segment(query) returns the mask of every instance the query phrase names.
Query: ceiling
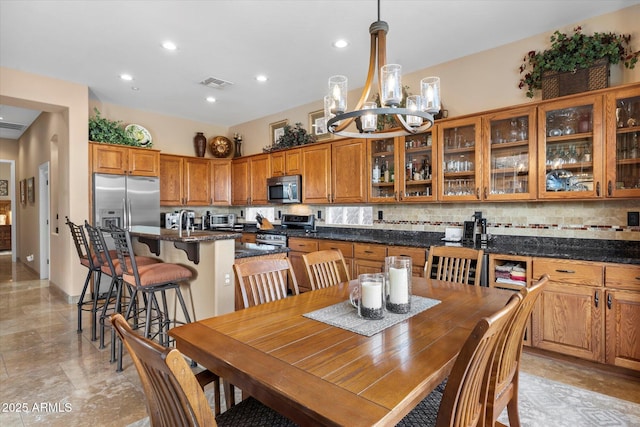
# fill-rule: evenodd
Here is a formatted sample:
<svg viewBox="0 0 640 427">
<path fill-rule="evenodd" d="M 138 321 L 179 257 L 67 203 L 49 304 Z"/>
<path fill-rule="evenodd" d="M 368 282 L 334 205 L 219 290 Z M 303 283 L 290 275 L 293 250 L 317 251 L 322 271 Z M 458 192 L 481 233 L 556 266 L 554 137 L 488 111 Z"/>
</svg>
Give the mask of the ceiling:
<svg viewBox="0 0 640 427">
<path fill-rule="evenodd" d="M 366 75 L 369 47 L 368 25 L 377 20 L 376 0 L 291 0 L 139 1 L 70 1 L 0 0 L 0 65 L 11 68 L 87 85 L 92 96 L 100 101 L 223 126 L 232 126 L 322 99 L 325 93 L 329 75 L 343 74 L 349 77 L 349 88 L 363 87 Z M 640 3 L 634 0 L 381 0 L 381 19 L 388 22 L 390 28 L 387 39 L 387 63 L 401 63 L 404 74 L 538 34 L 555 30 L 588 18 Z M 221 89 L 207 87 L 198 83 L 210 77 L 234 83 Z M 331 45 L 339 37 L 351 42 L 347 48 L 339 50 Z M 173 41 L 179 49 L 169 52 L 160 45 L 167 40 Z M 265 74 L 270 79 L 264 84 L 254 80 L 257 74 Z M 132 74 L 133 81 L 123 81 L 118 76 L 123 73 Z M 504 66 L 517 67 L 519 58 L 514 58 Z M 209 95 L 217 98 L 214 104 L 205 100 Z M 9 116 L 10 108 L 2 106 L 3 114 Z"/>
</svg>

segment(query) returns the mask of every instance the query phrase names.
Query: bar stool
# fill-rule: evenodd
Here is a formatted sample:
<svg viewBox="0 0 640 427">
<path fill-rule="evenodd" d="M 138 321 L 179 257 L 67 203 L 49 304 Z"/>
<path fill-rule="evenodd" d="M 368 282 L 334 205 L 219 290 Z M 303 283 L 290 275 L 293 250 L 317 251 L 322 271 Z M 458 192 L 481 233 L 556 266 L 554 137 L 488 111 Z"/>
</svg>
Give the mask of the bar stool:
<svg viewBox="0 0 640 427">
<path fill-rule="evenodd" d="M 78 325 L 77 332 L 82 333 L 82 311 L 89 311 L 91 314 L 91 341 L 97 340 L 97 317 L 99 294 L 97 288 L 92 291 L 90 300 L 85 301 L 85 297 L 88 290 L 92 275 L 95 275 L 95 284 L 99 283 L 102 272 L 100 266 L 94 256 L 92 256 L 86 236 L 82 227 L 70 221 L 67 215 L 66 223 L 69 227 L 79 258 L 80 264 L 88 269 L 87 274 L 83 288 L 77 304 L 77 321 Z"/>
<path fill-rule="evenodd" d="M 180 282 L 186 281 L 192 277 L 192 271 L 182 265 L 171 263 L 162 263 L 143 265 L 138 265 L 133 252 L 130 235 L 127 230 L 111 227 L 109 231 L 115 242 L 119 263 L 122 269 L 122 281 L 132 289 L 131 298 L 126 311 L 125 319 L 130 320 L 134 315 L 135 302 L 140 294 L 143 300 L 143 310 L 145 315 L 143 336 L 150 339 L 157 339 L 159 343 L 165 347 L 169 346 L 169 337 L 168 333 L 170 326 L 192 322 L 180 289 Z M 170 317 L 165 293 L 169 290 L 174 290 L 181 308 L 185 321 L 183 322 Z M 122 347 L 120 343 L 117 372 L 122 370 Z"/>
</svg>

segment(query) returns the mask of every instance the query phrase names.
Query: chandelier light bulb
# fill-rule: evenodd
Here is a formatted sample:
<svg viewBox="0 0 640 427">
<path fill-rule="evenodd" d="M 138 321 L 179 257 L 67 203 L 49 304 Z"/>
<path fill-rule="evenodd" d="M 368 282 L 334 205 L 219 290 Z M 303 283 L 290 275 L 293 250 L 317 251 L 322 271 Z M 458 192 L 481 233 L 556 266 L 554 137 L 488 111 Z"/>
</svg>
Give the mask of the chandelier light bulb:
<svg viewBox="0 0 640 427">
<path fill-rule="evenodd" d="M 334 114 L 341 114 L 346 111 L 347 101 L 347 76 L 337 75 L 329 78 L 329 94 L 332 98 L 331 113 Z"/>
<path fill-rule="evenodd" d="M 374 132 L 377 127 L 377 115 L 373 113 L 366 113 L 361 117 L 361 121 L 362 127 L 363 132 Z M 363 105 L 363 109 L 373 109 L 377 108 L 377 104 L 374 102 L 365 102 Z"/>
<path fill-rule="evenodd" d="M 395 107 L 400 105 L 402 99 L 401 80 L 401 72 L 402 68 L 401 65 L 395 64 L 388 64 L 381 67 L 381 83 L 382 87 L 381 90 L 382 94 L 381 99 L 383 105 L 388 106 Z"/>
<path fill-rule="evenodd" d="M 407 97 L 406 106 L 407 109 L 415 112 L 424 110 L 423 105 L 423 97 L 419 95 L 411 95 Z M 418 127 L 422 125 L 423 121 L 421 117 L 417 116 L 407 115 L 406 120 L 407 124 L 412 127 Z"/>
<path fill-rule="evenodd" d="M 441 109 L 440 92 L 440 77 L 428 77 L 421 80 L 421 93 L 424 100 L 424 110 L 432 114 L 438 113 Z"/>
</svg>

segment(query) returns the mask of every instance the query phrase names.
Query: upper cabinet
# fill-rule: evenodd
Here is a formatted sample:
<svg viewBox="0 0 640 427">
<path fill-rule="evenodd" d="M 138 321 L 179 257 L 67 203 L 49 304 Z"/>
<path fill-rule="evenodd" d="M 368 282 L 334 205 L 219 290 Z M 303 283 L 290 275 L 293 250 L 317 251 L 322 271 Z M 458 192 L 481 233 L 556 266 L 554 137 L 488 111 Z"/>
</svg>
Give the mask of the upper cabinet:
<svg viewBox="0 0 640 427">
<path fill-rule="evenodd" d="M 271 165 L 271 177 L 291 175 L 300 175 L 302 172 L 302 156 L 300 147 L 299 148 L 270 153 Z"/>
<path fill-rule="evenodd" d="M 438 199 L 442 201 L 475 201 L 481 199 L 480 187 L 482 183 L 482 150 L 481 127 L 481 116 L 451 120 L 438 126 L 438 165 L 441 166 L 437 169 L 438 187 Z"/>
<path fill-rule="evenodd" d="M 540 104 L 538 108 L 538 197 L 542 199 L 574 199 L 597 198 L 603 196 L 603 116 L 602 95 L 587 95 Z"/>
<path fill-rule="evenodd" d="M 483 119 L 483 170 L 482 199 L 487 200 L 504 200 L 533 199 L 537 197 L 536 166 L 536 107 L 523 107 L 486 115 Z"/>
<path fill-rule="evenodd" d="M 159 176 L 159 151 L 150 149 L 99 143 L 90 143 L 91 153 L 91 171 L 96 173 L 117 174 L 122 174 L 142 176 Z"/>
<path fill-rule="evenodd" d="M 211 195 L 212 201 L 211 205 L 218 206 L 229 206 L 231 203 L 231 159 L 223 159 L 219 160 L 210 160 L 211 176 Z"/>
<path fill-rule="evenodd" d="M 331 203 L 331 193 L 332 189 L 331 182 L 331 144 L 325 144 L 309 145 L 302 148 L 302 194 L 304 203 L 309 203 L 322 204 Z"/>
<path fill-rule="evenodd" d="M 607 93 L 606 98 L 606 157 L 606 197 L 640 197 L 640 85 L 630 88 Z"/>
<path fill-rule="evenodd" d="M 366 140 L 358 139 L 349 139 L 351 140 L 338 141 L 331 143 L 331 170 L 332 188 L 331 203 L 360 203 L 366 201 L 366 186 L 367 174 L 365 173 L 366 157 Z"/>
<path fill-rule="evenodd" d="M 271 159 L 269 154 L 262 154 L 258 155 L 233 159 L 231 166 L 232 188 L 232 205 L 254 205 L 267 204 L 267 186 L 266 181 L 271 175 Z"/>
<path fill-rule="evenodd" d="M 162 206 L 207 206 L 212 204 L 212 200 L 210 188 L 211 173 L 210 168 L 210 160 L 202 158 L 188 157 L 161 154 L 160 157 L 160 201 Z"/>
</svg>

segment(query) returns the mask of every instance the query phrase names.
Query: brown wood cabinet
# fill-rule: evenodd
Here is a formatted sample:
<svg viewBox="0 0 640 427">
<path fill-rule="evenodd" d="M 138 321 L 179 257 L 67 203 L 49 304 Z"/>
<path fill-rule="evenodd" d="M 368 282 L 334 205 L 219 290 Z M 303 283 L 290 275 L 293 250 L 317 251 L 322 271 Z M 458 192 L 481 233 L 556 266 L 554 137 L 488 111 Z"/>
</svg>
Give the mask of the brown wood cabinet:
<svg viewBox="0 0 640 427">
<path fill-rule="evenodd" d="M 302 257 L 303 254 L 318 251 L 318 240 L 316 239 L 292 237 L 288 239 L 288 247 L 290 250 L 288 254 L 298 285 L 300 293 L 306 292 L 311 290 L 311 285 L 309 280 L 307 274 Z"/>
<path fill-rule="evenodd" d="M 210 188 L 211 180 L 210 162 L 208 159 L 160 154 L 160 202 L 162 206 L 206 206 L 211 205 L 212 201 Z"/>
<path fill-rule="evenodd" d="M 211 205 L 218 206 L 229 206 L 231 203 L 231 160 L 211 160 L 210 166 L 211 170 L 211 197 L 212 201 Z"/>
<path fill-rule="evenodd" d="M 251 156 L 234 159 L 231 165 L 232 187 L 232 205 L 253 205 L 268 204 L 266 180 L 271 176 L 271 159 L 268 153 L 259 155 Z"/>
<path fill-rule="evenodd" d="M 354 278 L 357 278 L 360 274 L 371 273 L 379 273 L 384 272 L 384 262 L 387 255 L 387 249 L 386 245 L 376 244 L 354 243 Z"/>
<path fill-rule="evenodd" d="M 352 139 L 350 140 L 338 141 L 331 144 L 331 181 L 332 188 L 331 203 L 361 203 L 367 201 L 367 195 L 366 150 L 366 141 L 361 139 Z"/>
<path fill-rule="evenodd" d="M 300 175 L 302 172 L 302 156 L 300 147 L 270 154 L 271 166 L 271 177 L 290 175 Z"/>
<path fill-rule="evenodd" d="M 310 145 L 302 148 L 302 195 L 304 203 L 325 204 L 331 202 L 332 183 L 331 176 L 331 144 L 319 144 L 317 145 Z"/>
<path fill-rule="evenodd" d="M 349 242 L 342 241 L 326 240 L 319 240 L 318 245 L 318 250 L 339 250 L 342 254 L 344 258 L 350 278 L 355 279 L 353 266 L 354 262 L 353 255 L 354 257 L 353 247 L 353 243 Z"/>
<path fill-rule="evenodd" d="M 426 258 L 427 250 L 424 248 L 413 247 L 403 246 L 387 246 L 387 256 L 407 256 L 412 258 L 412 276 L 424 277 L 424 267 L 426 262 Z"/>
<path fill-rule="evenodd" d="M 96 173 L 117 174 L 121 174 L 141 176 L 159 176 L 159 160 L 160 152 L 157 150 L 92 142 L 90 143 L 91 153 L 91 164 L 90 171 Z"/>
</svg>

